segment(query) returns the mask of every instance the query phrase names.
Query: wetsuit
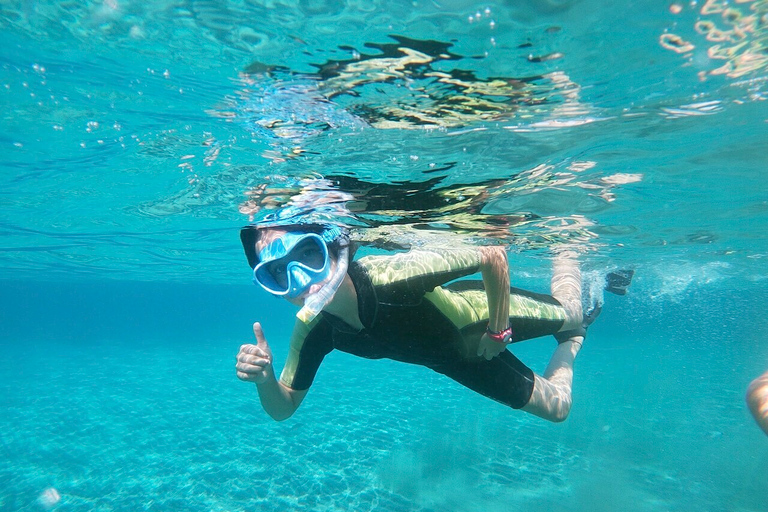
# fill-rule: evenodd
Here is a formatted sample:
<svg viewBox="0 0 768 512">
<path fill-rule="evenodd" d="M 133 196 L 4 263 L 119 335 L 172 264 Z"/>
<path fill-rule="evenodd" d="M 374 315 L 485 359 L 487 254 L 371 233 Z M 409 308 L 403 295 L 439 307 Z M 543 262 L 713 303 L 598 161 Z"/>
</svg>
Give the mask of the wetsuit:
<svg viewBox="0 0 768 512">
<path fill-rule="evenodd" d="M 489 361 L 476 355 L 476 347 L 487 326 L 489 315 L 486 295 L 481 281 L 453 280 L 479 272 L 480 252 L 473 249 L 418 251 L 387 256 L 368 256 L 350 264 L 348 272 L 357 293 L 359 318 L 364 327 L 359 332 L 337 317 L 325 312 L 308 324 L 297 321 L 291 340 L 289 354 L 280 381 L 293 390 L 309 389 L 324 356 L 335 349 L 369 359 L 385 358 L 425 366 L 450 378 L 483 395 L 514 408 L 520 408 L 528 402 L 533 389 L 533 372 L 507 350 Z M 510 324 L 513 330 L 513 342 L 554 333 L 561 328 L 566 317 L 564 308 L 553 297 L 512 288 L 510 298 Z"/>
</svg>

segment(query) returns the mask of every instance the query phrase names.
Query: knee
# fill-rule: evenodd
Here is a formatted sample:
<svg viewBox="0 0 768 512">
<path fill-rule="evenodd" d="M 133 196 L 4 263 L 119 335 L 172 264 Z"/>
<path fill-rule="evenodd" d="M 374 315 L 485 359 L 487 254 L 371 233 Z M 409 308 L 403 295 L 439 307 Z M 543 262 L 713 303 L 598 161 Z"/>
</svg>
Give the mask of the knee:
<svg viewBox="0 0 768 512">
<path fill-rule="evenodd" d="M 571 408 L 572 403 L 570 399 L 562 399 L 557 405 L 553 411 L 551 411 L 551 415 L 548 420 L 554 423 L 559 423 L 563 422 L 568 418 Z"/>
<path fill-rule="evenodd" d="M 563 396 L 558 393 L 559 396 L 551 396 L 545 400 L 531 400 L 521 409 L 527 412 L 554 423 L 560 423 L 566 420 L 570 412 L 572 402 L 569 396 Z"/>
</svg>

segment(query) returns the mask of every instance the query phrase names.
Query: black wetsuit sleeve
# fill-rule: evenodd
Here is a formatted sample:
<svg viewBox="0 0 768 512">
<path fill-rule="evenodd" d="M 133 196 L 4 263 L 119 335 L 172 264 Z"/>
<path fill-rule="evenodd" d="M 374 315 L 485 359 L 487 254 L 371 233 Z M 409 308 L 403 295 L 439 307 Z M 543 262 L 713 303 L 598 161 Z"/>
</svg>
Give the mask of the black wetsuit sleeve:
<svg viewBox="0 0 768 512">
<path fill-rule="evenodd" d="M 301 391 L 309 389 L 325 356 L 333 350 L 332 328 L 328 321 L 321 318 L 308 325 L 298 320 L 292 335 L 287 359 L 280 377 L 280 382 L 293 390 Z"/>
</svg>

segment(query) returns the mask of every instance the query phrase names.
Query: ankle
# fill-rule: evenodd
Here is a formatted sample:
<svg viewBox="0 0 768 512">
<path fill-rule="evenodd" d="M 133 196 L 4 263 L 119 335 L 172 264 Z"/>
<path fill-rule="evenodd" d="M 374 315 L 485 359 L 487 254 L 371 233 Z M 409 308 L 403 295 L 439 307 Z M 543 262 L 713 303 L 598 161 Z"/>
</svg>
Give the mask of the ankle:
<svg viewBox="0 0 768 512">
<path fill-rule="evenodd" d="M 581 336 L 575 336 L 569 339 L 571 346 L 572 353 L 574 357 L 578 354 L 582 347 L 585 337 Z"/>
</svg>

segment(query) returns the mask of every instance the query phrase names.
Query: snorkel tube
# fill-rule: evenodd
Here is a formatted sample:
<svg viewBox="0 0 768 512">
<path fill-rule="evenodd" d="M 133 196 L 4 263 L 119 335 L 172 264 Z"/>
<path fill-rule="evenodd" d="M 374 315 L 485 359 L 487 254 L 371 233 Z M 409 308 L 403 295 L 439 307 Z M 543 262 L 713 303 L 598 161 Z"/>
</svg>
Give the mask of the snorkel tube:
<svg viewBox="0 0 768 512">
<path fill-rule="evenodd" d="M 348 268 L 349 241 L 345 236 L 341 241 L 337 261 L 336 269 L 326 284 L 319 290 L 305 299 L 304 305 L 295 316 L 304 323 L 308 323 L 315 319 L 326 306 L 330 303 L 341 284 L 347 272 Z"/>
</svg>

